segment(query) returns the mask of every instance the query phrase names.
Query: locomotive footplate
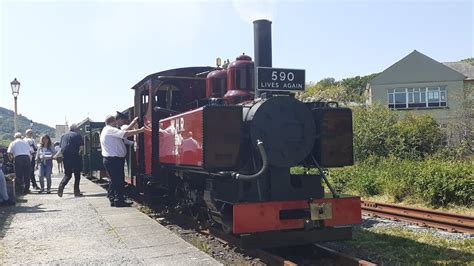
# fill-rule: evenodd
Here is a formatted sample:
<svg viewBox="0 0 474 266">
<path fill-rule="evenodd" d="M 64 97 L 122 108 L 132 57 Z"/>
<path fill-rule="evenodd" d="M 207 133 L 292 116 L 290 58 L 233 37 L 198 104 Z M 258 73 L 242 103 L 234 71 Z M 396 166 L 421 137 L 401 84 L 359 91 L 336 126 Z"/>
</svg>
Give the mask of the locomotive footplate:
<svg viewBox="0 0 474 266">
<path fill-rule="evenodd" d="M 272 248 L 286 246 L 302 245 L 320 242 L 348 240 L 352 239 L 352 227 L 335 227 L 333 228 L 319 228 L 312 230 L 300 230 L 278 231 L 249 234 L 241 235 L 237 237 L 238 245 L 244 248 Z"/>
</svg>

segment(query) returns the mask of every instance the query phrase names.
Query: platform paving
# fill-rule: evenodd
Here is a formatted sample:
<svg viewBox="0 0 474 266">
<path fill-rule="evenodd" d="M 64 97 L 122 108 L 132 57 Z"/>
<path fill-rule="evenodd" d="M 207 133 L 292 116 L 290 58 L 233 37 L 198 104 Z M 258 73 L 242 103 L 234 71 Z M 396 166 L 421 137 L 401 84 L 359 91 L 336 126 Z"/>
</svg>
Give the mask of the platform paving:
<svg viewBox="0 0 474 266">
<path fill-rule="evenodd" d="M 85 178 L 81 178 L 81 187 L 84 197 L 75 198 L 72 190 L 73 178 L 65 189 L 63 197 L 59 198 L 56 193 L 60 178 L 57 173 L 53 178 L 53 189 L 52 194 L 40 194 L 36 191 L 18 199 L 16 206 L 8 207 L 0 207 L 0 265 L 25 264 L 53 264 L 58 265 L 69 264 L 91 264 L 98 265 L 102 264 L 115 265 L 119 264 L 136 265 L 220 265 L 216 260 L 185 241 L 148 216 L 140 212 L 135 207 L 121 208 L 110 207 L 105 192 L 102 188 Z"/>
</svg>

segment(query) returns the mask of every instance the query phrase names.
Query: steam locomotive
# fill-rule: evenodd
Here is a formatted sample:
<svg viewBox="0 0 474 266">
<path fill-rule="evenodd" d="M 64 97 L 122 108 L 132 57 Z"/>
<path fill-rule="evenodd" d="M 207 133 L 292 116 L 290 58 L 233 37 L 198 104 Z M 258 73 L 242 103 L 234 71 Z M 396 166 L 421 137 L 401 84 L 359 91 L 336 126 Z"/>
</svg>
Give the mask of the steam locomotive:
<svg viewBox="0 0 474 266">
<path fill-rule="evenodd" d="M 294 245 L 351 238 L 351 226 L 361 222 L 360 198 L 337 195 L 325 178 L 323 168 L 353 165 L 352 128 L 352 115 L 350 109 L 338 107 L 337 103 L 301 102 L 295 98 L 295 93 L 304 88 L 304 71 L 272 68 L 271 41 L 271 21 L 258 19 L 254 24 L 255 62 L 245 54 L 238 56 L 234 62 L 228 62 L 222 67 L 190 67 L 167 70 L 149 75 L 132 87 L 135 93 L 134 106 L 129 109 L 131 116 L 139 116 L 139 125 L 145 127 L 145 132 L 137 137 L 137 144 L 132 154 L 132 171 L 126 181 L 141 191 L 147 191 L 151 187 L 167 190 L 175 198 L 179 205 L 188 207 L 198 219 L 211 220 L 221 225 L 226 232 L 240 236 L 242 240 L 268 247 L 282 245 Z M 319 174 L 291 174 L 291 167 L 319 168 Z M 327 184 L 330 193 L 325 193 L 323 183 Z"/>
</svg>

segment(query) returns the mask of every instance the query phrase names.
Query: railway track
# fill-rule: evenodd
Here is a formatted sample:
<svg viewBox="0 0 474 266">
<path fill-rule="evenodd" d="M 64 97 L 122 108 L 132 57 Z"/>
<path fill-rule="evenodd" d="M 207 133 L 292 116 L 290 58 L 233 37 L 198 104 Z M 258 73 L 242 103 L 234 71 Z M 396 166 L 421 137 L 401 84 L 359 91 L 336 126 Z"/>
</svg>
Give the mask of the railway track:
<svg viewBox="0 0 474 266">
<path fill-rule="evenodd" d="M 458 232 L 474 234 L 474 217 L 449 213 L 442 212 L 419 208 L 408 207 L 391 204 L 368 201 L 361 201 L 362 212 L 367 215 L 386 218 L 408 222 L 421 226 L 426 226 L 446 230 L 452 232 Z"/>
<path fill-rule="evenodd" d="M 372 266 L 376 264 L 345 254 L 319 244 L 301 246 L 276 248 L 268 250 L 260 249 L 246 249 L 245 252 L 250 255 L 258 258 L 267 265 L 276 265 L 293 266 L 301 264 L 304 265 L 336 265 L 359 266 Z M 225 244 L 230 244 L 238 247 L 240 246 L 238 237 L 227 234 L 216 228 L 213 227 L 199 232 L 211 235 L 215 237 Z"/>
</svg>

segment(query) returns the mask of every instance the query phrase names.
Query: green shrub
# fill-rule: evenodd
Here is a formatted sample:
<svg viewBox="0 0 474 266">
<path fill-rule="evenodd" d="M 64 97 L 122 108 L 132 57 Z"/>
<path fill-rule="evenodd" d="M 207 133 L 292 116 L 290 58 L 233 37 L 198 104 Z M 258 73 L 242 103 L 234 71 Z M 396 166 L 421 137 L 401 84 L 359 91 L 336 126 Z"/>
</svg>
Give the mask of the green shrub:
<svg viewBox="0 0 474 266">
<path fill-rule="evenodd" d="M 435 160 L 427 160 L 423 162 L 423 167 L 420 171 L 420 176 L 416 181 L 417 195 L 422 201 L 434 206 L 445 206 L 449 204 L 463 205 L 468 207 L 473 205 L 474 199 L 474 177 L 473 164 L 469 162 L 451 162 Z"/>
<path fill-rule="evenodd" d="M 388 146 L 392 148 L 391 153 L 398 158 L 411 159 L 421 159 L 437 152 L 441 147 L 444 136 L 435 120 L 430 116 L 426 115 L 416 116 L 412 114 L 408 114 L 394 125 L 394 129 L 397 134 L 392 136 L 388 141 Z"/>
<path fill-rule="evenodd" d="M 354 166 L 341 169 L 335 169 L 330 171 L 330 175 L 331 181 L 336 189 L 340 192 L 349 193 L 356 193 L 362 196 L 386 195 L 396 202 L 411 199 L 436 207 L 443 206 L 450 204 L 472 207 L 474 200 L 474 165 L 470 162 L 450 162 L 432 159 L 421 161 L 414 161 L 398 159 L 392 156 L 388 158 L 383 158 L 369 157 L 366 161 L 361 162 Z"/>
<path fill-rule="evenodd" d="M 353 120 L 354 142 L 354 153 L 356 161 L 363 161 L 371 156 L 384 157 L 389 156 L 391 149 L 388 140 L 394 138 L 396 134 L 394 127 L 398 119 L 397 113 L 391 111 L 387 108 L 377 105 L 358 107 L 353 109 Z"/>
</svg>

